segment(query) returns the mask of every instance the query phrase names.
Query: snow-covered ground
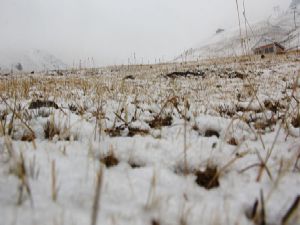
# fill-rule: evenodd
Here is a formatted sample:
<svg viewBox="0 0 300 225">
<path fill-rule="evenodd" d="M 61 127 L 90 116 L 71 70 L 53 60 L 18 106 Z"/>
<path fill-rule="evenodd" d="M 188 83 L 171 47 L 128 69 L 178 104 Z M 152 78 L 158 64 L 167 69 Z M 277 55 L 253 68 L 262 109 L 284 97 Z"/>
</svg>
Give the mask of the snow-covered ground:
<svg viewBox="0 0 300 225">
<path fill-rule="evenodd" d="M 299 56 L 279 56 L 248 60 L 224 62 L 216 60 L 194 63 L 157 65 L 108 67 L 98 70 L 70 71 L 62 76 L 49 76 L 44 74 L 4 76 L 0 77 L 0 218 L 0 225 L 19 224 L 27 225 L 36 224 L 54 225 L 71 224 L 119 224 L 134 225 L 177 224 L 181 225 L 218 224 L 300 224 L 300 205 L 296 201 L 300 194 L 300 69 Z M 164 75 L 176 71 L 196 71 L 202 75 L 170 78 Z"/>
</svg>

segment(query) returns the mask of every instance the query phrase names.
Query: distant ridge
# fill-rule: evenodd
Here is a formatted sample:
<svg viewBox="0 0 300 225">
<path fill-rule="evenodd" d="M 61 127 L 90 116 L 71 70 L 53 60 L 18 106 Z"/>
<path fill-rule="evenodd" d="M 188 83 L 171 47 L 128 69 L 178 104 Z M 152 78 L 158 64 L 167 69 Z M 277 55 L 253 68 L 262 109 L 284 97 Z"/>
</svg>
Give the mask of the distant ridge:
<svg viewBox="0 0 300 225">
<path fill-rule="evenodd" d="M 2 49 L 0 52 L 0 73 L 5 73 L 13 71 L 14 72 L 21 72 L 40 71 L 66 69 L 67 65 L 61 60 L 46 51 L 41 50 L 37 49 L 23 50 L 16 50 Z"/>
</svg>

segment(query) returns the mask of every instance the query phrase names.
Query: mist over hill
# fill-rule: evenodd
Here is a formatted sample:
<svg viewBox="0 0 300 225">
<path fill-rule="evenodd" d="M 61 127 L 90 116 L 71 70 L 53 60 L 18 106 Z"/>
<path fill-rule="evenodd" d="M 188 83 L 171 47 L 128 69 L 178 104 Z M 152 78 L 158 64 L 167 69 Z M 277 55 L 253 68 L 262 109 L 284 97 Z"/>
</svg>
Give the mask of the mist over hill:
<svg viewBox="0 0 300 225">
<path fill-rule="evenodd" d="M 25 49 L 27 50 L 21 49 L 17 50 L 5 49 L 0 49 L 0 73 L 15 72 L 43 71 L 49 70 L 53 70 L 66 69 L 67 65 L 61 60 L 56 57 L 49 52 L 37 49 Z"/>
</svg>

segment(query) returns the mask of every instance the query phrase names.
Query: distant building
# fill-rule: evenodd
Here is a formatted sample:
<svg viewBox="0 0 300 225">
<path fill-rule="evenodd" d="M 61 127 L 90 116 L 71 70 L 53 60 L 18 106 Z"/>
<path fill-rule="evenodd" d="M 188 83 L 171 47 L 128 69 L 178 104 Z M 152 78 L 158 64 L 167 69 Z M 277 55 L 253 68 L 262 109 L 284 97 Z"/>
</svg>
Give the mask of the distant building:
<svg viewBox="0 0 300 225">
<path fill-rule="evenodd" d="M 286 48 L 277 42 L 269 38 L 263 37 L 254 45 L 254 46 L 252 49 L 255 55 L 256 54 L 279 54 L 284 52 Z"/>
</svg>

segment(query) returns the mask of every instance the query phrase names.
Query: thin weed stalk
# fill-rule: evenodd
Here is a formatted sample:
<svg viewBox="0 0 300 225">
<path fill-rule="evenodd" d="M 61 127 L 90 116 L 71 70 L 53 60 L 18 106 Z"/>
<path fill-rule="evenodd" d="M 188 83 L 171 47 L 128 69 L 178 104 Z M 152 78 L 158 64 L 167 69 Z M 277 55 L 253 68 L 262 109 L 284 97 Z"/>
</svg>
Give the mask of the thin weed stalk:
<svg viewBox="0 0 300 225">
<path fill-rule="evenodd" d="M 98 173 L 97 171 L 96 179 L 96 183 L 94 196 L 92 208 L 91 221 L 91 225 L 96 225 L 97 223 L 98 218 L 98 214 L 100 207 L 100 202 L 101 192 L 103 181 L 103 167 L 100 163 L 100 167 Z"/>
</svg>

